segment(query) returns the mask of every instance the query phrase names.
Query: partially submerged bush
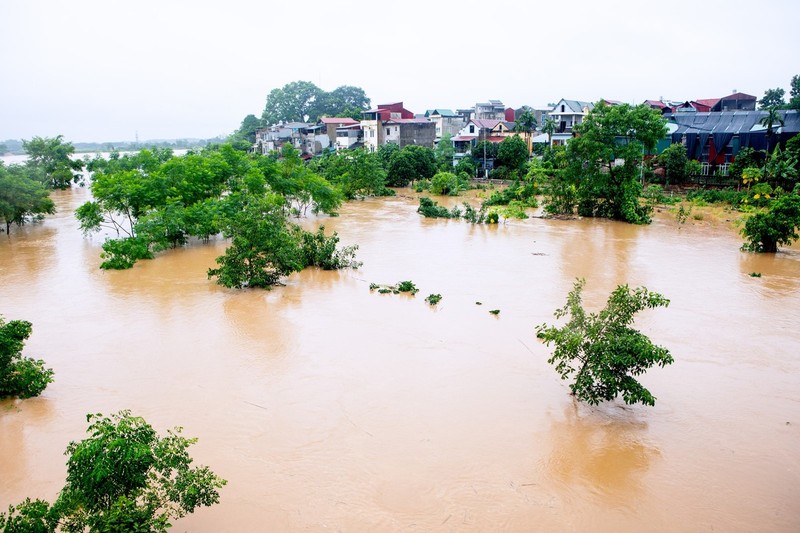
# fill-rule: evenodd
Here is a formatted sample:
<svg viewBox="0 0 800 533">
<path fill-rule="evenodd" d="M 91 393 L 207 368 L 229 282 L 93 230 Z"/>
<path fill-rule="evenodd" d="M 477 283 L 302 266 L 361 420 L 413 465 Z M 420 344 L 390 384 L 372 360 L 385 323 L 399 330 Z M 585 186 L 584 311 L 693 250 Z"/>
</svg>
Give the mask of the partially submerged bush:
<svg viewBox="0 0 800 533">
<path fill-rule="evenodd" d="M 32 326 L 30 322 L 18 320 L 13 320 L 7 323 L 0 316 L 0 399 L 9 397 L 28 398 L 38 396 L 52 380 L 53 370 L 44 368 L 44 361 L 30 358 L 22 357 L 22 350 L 25 342 L 32 333 Z"/>
<path fill-rule="evenodd" d="M 441 300 L 443 295 L 439 294 L 431 294 L 424 300 L 432 306 L 438 304 Z"/>
</svg>

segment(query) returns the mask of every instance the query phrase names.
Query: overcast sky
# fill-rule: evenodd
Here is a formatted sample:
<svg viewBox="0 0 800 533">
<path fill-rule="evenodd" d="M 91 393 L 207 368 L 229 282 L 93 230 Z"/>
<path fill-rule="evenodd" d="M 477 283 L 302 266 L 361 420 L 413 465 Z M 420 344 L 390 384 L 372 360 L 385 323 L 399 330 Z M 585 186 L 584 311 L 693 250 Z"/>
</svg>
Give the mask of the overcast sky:
<svg viewBox="0 0 800 533">
<path fill-rule="evenodd" d="M 328 92 L 341 85 L 360 86 L 375 104 L 402 100 L 416 114 L 433 107 L 460 108 L 490 99 L 501 99 L 507 106 L 541 106 L 564 98 L 594 101 L 603 98 L 635 103 L 661 97 L 678 100 L 720 97 L 736 90 L 761 97 L 766 88 L 788 88 L 791 77 L 800 73 L 800 1 L 678 0 L 655 2 L 604 0 L 537 2 L 533 0 L 408 0 L 391 2 L 332 0 L 279 1 L 229 0 L 0 0 L 0 140 L 63 134 L 68 141 L 121 141 L 188 137 L 208 138 L 233 132 L 248 113 L 260 116 L 268 91 L 292 81 L 309 80 Z"/>
</svg>

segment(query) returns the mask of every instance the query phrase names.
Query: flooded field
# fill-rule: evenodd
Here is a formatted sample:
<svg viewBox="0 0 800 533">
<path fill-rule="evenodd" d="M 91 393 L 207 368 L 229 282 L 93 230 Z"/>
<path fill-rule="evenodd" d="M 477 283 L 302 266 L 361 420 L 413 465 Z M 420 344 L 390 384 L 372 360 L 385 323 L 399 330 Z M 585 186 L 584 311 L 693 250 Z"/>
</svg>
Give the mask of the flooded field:
<svg viewBox="0 0 800 533">
<path fill-rule="evenodd" d="M 602 220 L 561 221 L 533 219 L 492 226 L 420 218 L 414 197 L 378 199 L 345 204 L 340 217 L 302 221 L 310 227 L 321 221 L 346 244 L 358 244 L 361 270 L 336 272 L 305 270 L 272 291 L 233 291 L 218 286 L 205 275 L 226 246 L 223 240 L 169 252 L 124 272 L 99 271 L 101 237 L 84 238 L 71 212 L 89 197 L 85 188 L 53 193 L 59 212 L 42 223 L 0 234 L 0 315 L 34 323 L 25 354 L 46 359 L 57 379 L 39 399 L 0 402 L 0 509 L 30 496 L 53 500 L 65 480 L 65 445 L 84 436 L 87 414 L 130 409 L 162 431 L 179 424 L 186 435 L 200 437 L 192 456 L 228 480 L 219 505 L 199 511 L 176 524 L 175 531 L 799 531 L 800 522 L 800 246 L 761 256 L 739 252 L 741 238 L 726 225 L 679 225 L 674 217 L 662 212 L 651 226 L 640 227 Z M 550 351 L 535 338 L 535 325 L 550 321 L 577 277 L 586 278 L 585 305 L 595 311 L 618 284 L 643 285 L 672 299 L 669 307 L 641 314 L 636 326 L 673 353 L 674 365 L 650 371 L 641 381 L 658 397 L 654 409 L 613 402 L 594 408 L 576 404 L 547 361 Z M 370 293 L 369 283 L 391 283 L 411 279 L 421 290 L 415 297 Z M 435 308 L 422 301 L 432 292 L 444 298 Z"/>
</svg>

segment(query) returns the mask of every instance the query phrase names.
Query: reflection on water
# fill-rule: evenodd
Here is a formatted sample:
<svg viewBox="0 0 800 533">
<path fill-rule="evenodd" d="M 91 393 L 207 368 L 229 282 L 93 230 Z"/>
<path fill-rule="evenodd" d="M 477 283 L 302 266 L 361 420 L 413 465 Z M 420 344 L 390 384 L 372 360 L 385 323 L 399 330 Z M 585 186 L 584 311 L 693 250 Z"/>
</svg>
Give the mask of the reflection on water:
<svg viewBox="0 0 800 533">
<path fill-rule="evenodd" d="M 83 238 L 71 213 L 89 196 L 85 189 L 55 192 L 58 215 L 0 238 L 0 312 L 8 319 L 29 319 L 35 327 L 25 353 L 46 359 L 57 379 L 38 400 L 0 402 L 0 509 L 27 496 L 53 499 L 64 480 L 65 445 L 85 434 L 85 414 L 130 409 L 162 431 L 177 424 L 199 439 L 194 456 L 229 480 L 220 504 L 180 521 L 178 531 L 598 531 L 800 531 L 796 494 L 800 484 L 800 411 L 796 394 L 800 384 L 800 248 L 795 246 L 772 257 L 740 253 L 740 238 L 727 228 L 680 226 L 666 215 L 645 227 L 596 220 L 550 221 L 536 218 L 491 226 L 419 218 L 415 194 L 348 203 L 337 218 L 300 220 L 309 229 L 321 222 L 346 245 L 358 243 L 362 269 L 331 273 L 312 269 L 293 275 L 273 291 L 235 291 L 216 286 L 205 274 L 226 246 L 222 240 L 166 252 L 125 272 L 98 271 L 101 237 Z M 550 351 L 535 339 L 534 326 L 552 320 L 577 276 L 586 278 L 585 305 L 595 311 L 617 284 L 644 285 L 671 298 L 670 308 L 643 313 L 636 326 L 673 352 L 676 364 L 644 375 L 642 381 L 659 398 L 656 407 L 575 406 L 566 385 L 546 363 Z M 413 280 L 421 292 L 414 297 L 370 293 L 369 284 Z M 431 292 L 444 295 L 435 309 L 422 300 Z"/>
<path fill-rule="evenodd" d="M 643 490 L 643 477 L 650 464 L 659 454 L 657 450 L 644 442 L 647 434 L 647 422 L 636 419 L 637 415 L 630 410 L 622 410 L 610 416 L 597 408 L 580 407 L 576 405 L 565 407 L 563 418 L 551 422 L 550 432 L 554 448 L 548 461 L 549 473 L 557 482 L 572 488 L 583 488 L 591 495 L 601 500 L 604 505 L 615 508 L 632 506 L 636 500 L 631 497 L 638 494 Z"/>
</svg>

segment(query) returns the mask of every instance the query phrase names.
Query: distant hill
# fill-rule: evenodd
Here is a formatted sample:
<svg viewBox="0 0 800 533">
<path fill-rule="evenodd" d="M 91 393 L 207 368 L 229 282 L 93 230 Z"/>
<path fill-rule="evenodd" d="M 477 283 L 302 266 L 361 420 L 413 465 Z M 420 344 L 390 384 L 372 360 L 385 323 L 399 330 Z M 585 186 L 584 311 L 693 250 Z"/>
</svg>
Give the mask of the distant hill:
<svg viewBox="0 0 800 533">
<path fill-rule="evenodd" d="M 137 142 L 127 141 L 93 142 L 74 142 L 72 143 L 77 153 L 84 153 L 105 152 L 113 150 L 126 151 L 133 151 L 150 147 L 167 147 L 177 149 L 199 148 L 211 144 L 224 142 L 224 138 L 218 136 L 217 138 L 207 139 L 188 138 L 182 139 L 154 139 Z M 24 154 L 22 140 L 13 139 L 9 139 L 4 141 L 0 141 L 0 145 L 5 145 L 6 149 L 6 153 L 15 154 Z"/>
</svg>

